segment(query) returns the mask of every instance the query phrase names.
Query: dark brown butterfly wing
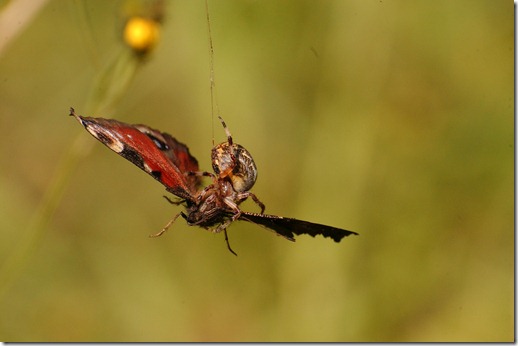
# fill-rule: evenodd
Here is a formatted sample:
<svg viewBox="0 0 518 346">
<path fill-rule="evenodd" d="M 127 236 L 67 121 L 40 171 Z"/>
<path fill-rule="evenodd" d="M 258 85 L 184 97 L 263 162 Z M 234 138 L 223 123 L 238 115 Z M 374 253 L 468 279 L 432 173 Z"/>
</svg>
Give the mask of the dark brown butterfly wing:
<svg viewBox="0 0 518 346">
<path fill-rule="evenodd" d="M 133 125 L 110 119 L 83 117 L 75 114 L 72 108 L 71 113 L 84 126 L 87 131 L 113 151 L 130 161 L 160 182 L 172 193 L 182 198 L 191 200 L 196 192 L 201 178 L 197 176 L 190 176 L 184 173 L 191 171 L 195 172 L 199 171 L 197 161 L 189 152 L 187 146 L 179 142 L 171 136 L 144 125 Z"/>
<path fill-rule="evenodd" d="M 242 212 L 238 220 L 242 220 L 258 224 L 270 229 L 289 240 L 295 241 L 294 236 L 295 235 L 307 234 L 313 236 L 320 235 L 331 238 L 336 242 L 340 242 L 341 239 L 352 234 L 357 235 L 359 233 L 329 226 L 309 222 L 291 218 L 282 217 L 274 215 L 252 213 L 248 212 Z"/>
</svg>

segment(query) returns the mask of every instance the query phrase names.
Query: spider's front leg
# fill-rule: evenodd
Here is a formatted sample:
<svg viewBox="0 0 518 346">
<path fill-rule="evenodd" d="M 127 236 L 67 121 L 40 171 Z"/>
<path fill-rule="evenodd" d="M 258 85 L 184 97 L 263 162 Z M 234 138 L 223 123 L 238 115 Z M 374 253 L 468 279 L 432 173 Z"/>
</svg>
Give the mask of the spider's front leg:
<svg viewBox="0 0 518 346">
<path fill-rule="evenodd" d="M 232 215 L 226 220 L 216 228 L 213 231 L 213 233 L 218 233 L 224 230 L 233 222 L 238 219 L 241 215 L 241 211 L 238 205 L 232 199 L 227 197 L 228 198 L 224 198 L 224 203 L 231 209 Z"/>
<path fill-rule="evenodd" d="M 247 192 L 241 192 L 237 194 L 237 196 L 236 200 L 240 203 L 244 201 L 249 197 L 251 197 L 254 202 L 261 208 L 261 210 L 260 214 L 264 214 L 265 206 L 258 198 L 256 195 L 250 192 L 246 191 Z"/>
</svg>

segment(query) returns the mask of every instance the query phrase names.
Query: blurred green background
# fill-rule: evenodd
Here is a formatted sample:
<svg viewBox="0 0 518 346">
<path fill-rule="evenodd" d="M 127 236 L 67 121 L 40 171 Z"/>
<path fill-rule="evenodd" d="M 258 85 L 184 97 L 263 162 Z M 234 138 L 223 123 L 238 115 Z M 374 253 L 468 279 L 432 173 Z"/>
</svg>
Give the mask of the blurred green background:
<svg viewBox="0 0 518 346">
<path fill-rule="evenodd" d="M 218 106 L 236 141 L 251 151 L 260 173 L 253 191 L 267 206 L 266 212 L 337 226 L 359 232 L 361 236 L 345 238 L 340 244 L 318 237 L 301 236 L 293 244 L 255 225 L 237 222 L 229 228 L 230 241 L 238 257 L 229 254 L 222 235 L 187 226 L 180 218 L 162 238 L 148 240 L 148 235 L 159 231 L 180 209 L 164 201 L 164 187 L 93 139 L 67 112 L 72 105 L 79 114 L 115 118 L 132 123 L 144 123 L 167 132 L 188 145 L 203 170 L 210 170 L 211 140 L 224 141 L 224 130 L 211 118 L 207 21 L 204 1 L 165 1 L 159 43 L 128 79 L 134 65 L 130 61 L 127 74 L 110 75 L 110 65 L 129 54 L 120 37 L 126 17 L 157 3 L 132 1 L 0 1 L 0 264 L 0 340 L 14 341 L 514 341 L 514 68 L 513 4 L 509 1 L 480 0 L 394 1 L 209 1 Z M 100 100 L 113 83 L 121 90 L 110 106 L 102 106 Z M 242 208 L 256 211 L 254 203 L 245 202 Z"/>
</svg>

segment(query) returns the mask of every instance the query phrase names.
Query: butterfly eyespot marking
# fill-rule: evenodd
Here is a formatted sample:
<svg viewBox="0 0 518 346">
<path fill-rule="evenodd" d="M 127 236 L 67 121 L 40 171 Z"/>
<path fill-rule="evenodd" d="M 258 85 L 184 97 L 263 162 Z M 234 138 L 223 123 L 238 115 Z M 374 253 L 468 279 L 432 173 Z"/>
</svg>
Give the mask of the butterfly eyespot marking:
<svg viewBox="0 0 518 346">
<path fill-rule="evenodd" d="M 153 142 L 158 149 L 162 151 L 166 151 L 170 149 L 170 148 L 166 143 L 150 133 L 146 133 L 146 134 Z"/>
<path fill-rule="evenodd" d="M 165 140 L 161 135 L 154 133 L 147 128 L 147 127 L 140 125 L 141 126 L 136 126 L 136 127 L 139 131 L 147 136 L 154 144 L 159 150 L 164 151 L 170 150 L 170 146 L 168 145 L 167 144 Z"/>
</svg>

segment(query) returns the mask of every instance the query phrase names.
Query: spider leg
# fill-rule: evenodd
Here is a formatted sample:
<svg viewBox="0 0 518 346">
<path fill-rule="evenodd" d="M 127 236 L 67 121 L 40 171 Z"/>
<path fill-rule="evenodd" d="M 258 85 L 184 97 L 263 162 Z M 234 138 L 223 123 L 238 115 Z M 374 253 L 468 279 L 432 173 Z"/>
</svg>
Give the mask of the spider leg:
<svg viewBox="0 0 518 346">
<path fill-rule="evenodd" d="M 251 197 L 254 202 L 261 208 L 261 214 L 264 214 L 265 206 L 257 197 L 256 195 L 252 193 L 247 191 L 248 192 L 242 192 L 238 194 L 238 199 L 239 203 L 240 203 L 245 200 L 249 197 Z"/>
<path fill-rule="evenodd" d="M 227 140 L 230 147 L 231 146 L 233 145 L 233 141 L 232 136 L 229 129 L 228 128 L 226 124 L 222 118 L 222 117 L 218 115 L 218 117 L 221 122 L 227 136 Z"/>
<path fill-rule="evenodd" d="M 229 243 L 228 237 L 226 229 L 224 229 L 225 239 L 227 246 L 229 251 L 236 256 L 237 256 L 237 253 L 233 251 Z"/>
</svg>

